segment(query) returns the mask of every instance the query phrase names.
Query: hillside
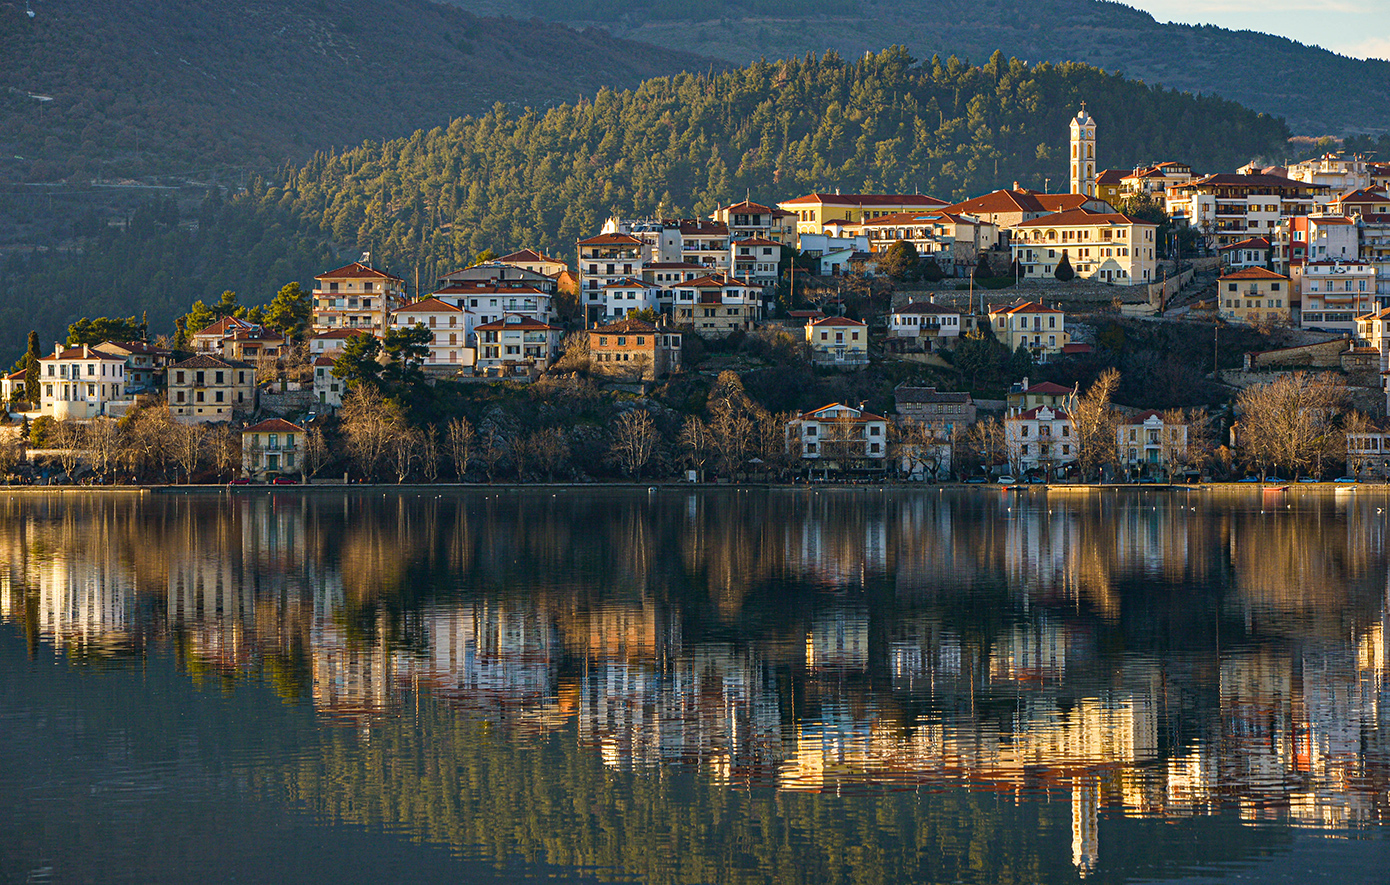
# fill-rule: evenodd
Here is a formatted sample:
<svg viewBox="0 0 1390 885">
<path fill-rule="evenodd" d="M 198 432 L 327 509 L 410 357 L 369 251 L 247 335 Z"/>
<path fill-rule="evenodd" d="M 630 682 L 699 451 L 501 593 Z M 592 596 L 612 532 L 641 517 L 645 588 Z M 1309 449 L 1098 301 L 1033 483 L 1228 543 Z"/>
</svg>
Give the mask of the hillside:
<svg viewBox="0 0 1390 885">
<path fill-rule="evenodd" d="M 602 86 L 628 87 L 654 75 L 711 67 L 708 59 L 615 39 L 600 31 L 582 33 L 554 24 L 480 18 L 455 7 L 411 0 L 32 0 L 33 17 L 26 16 L 24 0 L 0 0 L 0 149 L 0 180 L 46 181 L 172 173 L 208 180 L 223 167 L 272 168 L 288 157 L 300 162 L 317 150 L 392 137 L 460 116 L 483 113 L 497 101 L 540 107 L 590 94 Z"/>
<path fill-rule="evenodd" d="M 1260 111 L 1285 117 L 1295 134 L 1318 135 L 1390 132 L 1390 61 L 1349 59 L 1319 48 L 1252 31 L 1157 23 L 1148 13 L 1105 0 L 776 0 L 692 0 L 679 4 L 618 5 L 590 0 L 449 0 L 465 7 L 521 17 L 535 16 L 576 25 L 598 25 L 622 37 L 722 58 L 739 64 L 829 50 L 851 57 L 899 43 L 918 57 L 953 54 L 979 63 L 996 51 L 1029 61 L 1079 61 L 1169 88 L 1224 97 Z"/>
<path fill-rule="evenodd" d="M 322 153 L 266 182 L 258 179 L 225 207 L 212 199 L 191 218 L 169 203 L 134 214 L 125 232 L 98 223 L 80 230 L 81 254 L 12 255 L 0 268 L 0 328 L 12 349 L 35 322 L 47 341 L 77 316 L 149 311 L 153 327 L 162 328 L 194 298 L 213 298 L 226 287 L 241 292 L 243 303 L 264 302 L 287 280 L 307 281 L 336 257 L 371 250 L 378 265 L 427 284 L 480 251 L 538 247 L 572 260 L 576 238 L 595 232 L 609 213 L 699 215 L 750 193 L 762 201 L 779 201 L 814 190 L 927 193 L 954 199 L 1018 182 L 1039 188 L 1051 176 L 1054 188 L 1065 178 L 1067 122 L 1082 98 L 1102 127 L 1098 152 L 1102 166 L 1124 167 L 1158 158 L 1178 157 L 1201 169 L 1226 169 L 1281 148 L 1289 134 L 1283 123 L 1223 100 L 1154 89 L 1078 64 L 1029 66 L 997 56 L 981 67 L 935 61 L 918 64 L 899 48 L 847 62 L 834 55 L 714 73 L 655 78 L 630 91 L 603 90 L 580 102 L 515 115 L 502 108 L 383 143 L 367 143 L 344 153 Z M 26 295 L 46 293 L 38 307 Z"/>
</svg>

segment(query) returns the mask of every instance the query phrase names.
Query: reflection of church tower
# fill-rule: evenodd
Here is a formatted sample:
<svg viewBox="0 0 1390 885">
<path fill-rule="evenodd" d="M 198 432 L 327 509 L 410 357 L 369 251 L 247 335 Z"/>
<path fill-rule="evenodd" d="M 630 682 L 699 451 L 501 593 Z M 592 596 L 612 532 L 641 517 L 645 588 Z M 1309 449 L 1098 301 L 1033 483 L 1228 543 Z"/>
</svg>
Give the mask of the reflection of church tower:
<svg viewBox="0 0 1390 885">
<path fill-rule="evenodd" d="M 1071 160 L 1070 171 L 1071 193 L 1094 197 L 1096 193 L 1095 178 L 1095 121 L 1086 113 L 1084 101 L 1079 112 L 1071 121 L 1070 126 Z"/>
<path fill-rule="evenodd" d="M 1082 879 L 1094 871 L 1098 860 L 1098 835 L 1099 781 L 1095 778 L 1075 777 L 1072 784 L 1072 797 L 1073 863 Z"/>
</svg>

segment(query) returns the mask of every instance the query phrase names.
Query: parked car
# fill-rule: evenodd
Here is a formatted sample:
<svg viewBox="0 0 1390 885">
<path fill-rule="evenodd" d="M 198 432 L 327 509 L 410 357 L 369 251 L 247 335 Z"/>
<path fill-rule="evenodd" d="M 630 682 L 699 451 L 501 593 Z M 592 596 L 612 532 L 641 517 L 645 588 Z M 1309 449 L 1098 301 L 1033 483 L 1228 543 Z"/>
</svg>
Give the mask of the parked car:
<svg viewBox="0 0 1390 885">
<path fill-rule="evenodd" d="M 1001 485 L 1014 485 L 1019 481 L 1013 476 L 1006 475 L 1001 477 L 996 481 Z"/>
<path fill-rule="evenodd" d="M 228 482 L 228 486 L 243 485 L 248 485 L 253 482 L 248 478 L 235 478 Z"/>
<path fill-rule="evenodd" d="M 1359 483 L 1359 479 L 1351 476 L 1343 476 L 1335 479 L 1334 483 Z"/>
<path fill-rule="evenodd" d="M 983 476 L 971 476 L 966 479 L 964 483 L 971 484 L 983 484 L 987 482 L 987 478 Z"/>
<path fill-rule="evenodd" d="M 276 485 L 285 485 L 298 484 L 299 480 L 297 478 L 284 476 L 280 476 L 273 479 L 272 483 Z"/>
</svg>

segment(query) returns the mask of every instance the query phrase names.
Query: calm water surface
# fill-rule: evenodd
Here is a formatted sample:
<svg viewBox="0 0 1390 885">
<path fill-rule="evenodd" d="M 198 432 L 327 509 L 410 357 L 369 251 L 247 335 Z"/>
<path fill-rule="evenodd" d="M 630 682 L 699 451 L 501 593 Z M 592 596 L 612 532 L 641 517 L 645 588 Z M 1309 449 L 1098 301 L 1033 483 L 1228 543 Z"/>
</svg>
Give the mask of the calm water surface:
<svg viewBox="0 0 1390 885">
<path fill-rule="evenodd" d="M 518 882 L 548 880 L 677 883 L 1387 882 L 1390 865 L 1390 590 L 1385 539 L 1390 497 L 1365 488 L 1302 494 L 1237 491 L 527 490 L 0 496 L 0 882 Z"/>
</svg>

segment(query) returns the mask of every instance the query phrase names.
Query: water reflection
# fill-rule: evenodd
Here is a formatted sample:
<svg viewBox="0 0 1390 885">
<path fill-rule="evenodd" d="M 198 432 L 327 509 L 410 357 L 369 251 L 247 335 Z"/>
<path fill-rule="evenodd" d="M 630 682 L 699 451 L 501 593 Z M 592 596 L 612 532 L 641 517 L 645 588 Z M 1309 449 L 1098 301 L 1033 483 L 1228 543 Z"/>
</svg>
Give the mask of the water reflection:
<svg viewBox="0 0 1390 885">
<path fill-rule="evenodd" d="M 528 854 L 662 880 L 730 879 L 727 856 L 640 870 L 637 856 L 546 843 L 545 831 L 603 817 L 606 792 L 585 793 L 590 764 L 657 794 L 668 813 L 707 814 L 701 804 L 768 797 L 785 819 L 803 794 L 846 802 L 894 788 L 906 831 L 881 842 L 881 879 L 914 878 L 911 858 L 933 824 L 912 796 L 952 789 L 948 818 L 974 815 L 1004 833 L 1005 819 L 971 802 L 1006 800 L 1036 833 L 1027 845 L 999 845 L 987 879 L 1027 881 L 1055 861 L 1082 875 L 1106 872 L 1106 816 L 1173 821 L 1222 815 L 1249 822 L 1350 830 L 1385 822 L 1390 805 L 1390 722 L 1387 713 L 1385 499 L 1368 493 L 1273 497 L 1242 493 L 1029 491 L 517 492 L 496 490 L 447 495 L 311 494 L 13 497 L 0 501 L 0 612 L 24 627 L 34 654 L 48 641 L 76 662 L 119 663 L 168 647 L 195 680 L 265 679 L 286 699 L 313 703 L 323 723 L 318 767 L 277 774 L 288 796 L 335 819 L 381 822 L 497 857 Z M 563 787 L 596 807 L 513 825 L 514 841 L 498 840 L 468 816 L 485 814 L 458 795 L 487 786 L 524 806 L 555 785 L 511 755 L 531 749 L 574 777 Z M 1069 809 L 1070 855 L 1057 858 L 1040 816 L 1048 802 Z M 454 772 L 482 745 L 510 761 L 462 786 Z M 769 839 L 749 806 L 732 827 L 745 839 Z M 792 876 L 750 849 L 749 876 Z M 806 828 L 818 843 L 850 837 L 824 822 Z M 957 871 L 973 869 L 969 845 L 955 847 Z M 632 806 L 614 819 L 635 838 Z M 408 787 L 421 801 L 387 801 Z"/>
</svg>

